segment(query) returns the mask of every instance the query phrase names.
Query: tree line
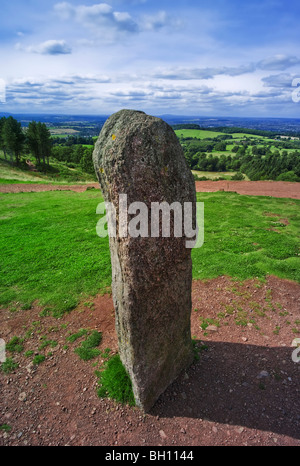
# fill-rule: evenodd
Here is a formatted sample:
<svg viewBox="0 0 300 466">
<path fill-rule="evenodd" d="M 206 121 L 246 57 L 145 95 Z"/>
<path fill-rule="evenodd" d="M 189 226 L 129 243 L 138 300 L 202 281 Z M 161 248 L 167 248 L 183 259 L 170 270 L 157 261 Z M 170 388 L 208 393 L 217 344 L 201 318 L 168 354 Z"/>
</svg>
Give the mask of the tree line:
<svg viewBox="0 0 300 466">
<path fill-rule="evenodd" d="M 287 150 L 279 151 L 276 147 L 273 152 L 270 147 L 258 147 L 254 145 L 252 147 L 245 144 L 233 147 L 232 151 L 234 155 L 227 154 L 215 155 L 197 150 L 197 146 L 188 146 L 184 147 L 185 157 L 191 170 L 200 171 L 220 172 L 227 171 L 235 171 L 246 174 L 251 181 L 261 180 L 300 181 L 300 151 L 287 152 Z M 211 146 L 210 141 L 207 141 L 209 149 L 211 150 Z M 217 150 L 217 144 L 212 146 Z"/>
<path fill-rule="evenodd" d="M 49 164 L 49 159 L 51 155 L 52 144 L 50 132 L 45 123 L 38 122 L 34 121 L 30 122 L 26 131 L 23 130 L 20 122 L 19 122 L 11 116 L 7 118 L 3 116 L 0 120 L 0 150 L 3 151 L 6 161 L 8 156 L 11 162 L 19 166 L 21 155 L 30 151 L 35 158 L 37 165 L 41 164 L 43 161 L 43 164 Z"/>
<path fill-rule="evenodd" d="M 88 142 L 86 138 L 72 137 L 64 141 L 66 145 L 57 144 L 56 139 L 51 138 L 51 133 L 45 123 L 33 121 L 29 123 L 27 128 L 23 129 L 20 122 L 19 122 L 11 116 L 0 118 L 0 149 L 4 154 L 5 160 L 9 160 L 13 164 L 20 165 L 21 161 L 21 156 L 30 153 L 35 157 L 37 167 L 45 168 L 49 166 L 50 156 L 59 161 L 63 162 L 71 168 L 78 164 L 84 172 L 94 174 L 94 169 L 92 159 L 93 145 L 93 140 L 91 137 Z M 91 142 L 90 148 L 78 143 L 79 141 L 84 143 Z M 63 141 L 58 140 L 59 144 Z"/>
</svg>

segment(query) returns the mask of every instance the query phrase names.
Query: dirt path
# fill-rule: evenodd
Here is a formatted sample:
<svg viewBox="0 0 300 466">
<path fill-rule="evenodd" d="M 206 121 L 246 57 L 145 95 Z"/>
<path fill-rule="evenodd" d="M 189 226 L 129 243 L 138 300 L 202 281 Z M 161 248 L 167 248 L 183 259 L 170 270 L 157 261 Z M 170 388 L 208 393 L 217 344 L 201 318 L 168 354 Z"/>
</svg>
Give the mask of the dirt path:
<svg viewBox="0 0 300 466">
<path fill-rule="evenodd" d="M 196 192 L 202 192 L 233 191 L 240 194 L 262 196 L 282 197 L 300 199 L 300 183 L 267 181 L 198 181 L 196 184 Z M 71 190 L 77 192 L 83 192 L 87 189 L 99 189 L 99 183 L 91 183 L 84 185 L 63 185 L 41 184 L 21 184 L 0 184 L 0 192 L 5 193 L 34 192 L 60 190 Z"/>
<path fill-rule="evenodd" d="M 23 352 L 13 355 L 20 367 L 8 374 L 0 373 L 0 426 L 7 425 L 12 429 L 6 432 L 0 429 L 0 445 L 62 446 L 66 445 L 139 446 L 164 446 L 269 445 L 300 446 L 300 363 L 292 361 L 292 341 L 300 335 L 300 284 L 270 276 L 264 284 L 255 279 L 242 283 L 236 282 L 225 276 L 212 280 L 193 282 L 192 333 L 196 340 L 199 359 L 176 380 L 161 396 L 149 414 L 143 415 L 140 411 L 97 396 L 96 362 L 99 368 L 101 357 L 91 361 L 83 361 L 73 352 L 78 343 L 67 343 L 67 336 L 83 328 L 97 329 L 103 333 L 102 350 L 108 347 L 117 352 L 113 306 L 110 295 L 98 296 L 93 303 L 86 303 L 62 318 L 40 317 L 40 307 L 13 313 L 3 309 L 0 314 L 1 337 L 7 342 L 14 336 L 23 336 L 31 327 L 31 335 L 25 340 Z M 36 367 L 31 364 L 33 356 L 25 357 L 25 351 L 46 353 L 46 360 Z M 58 343 L 54 348 L 38 349 L 44 335 Z"/>
<path fill-rule="evenodd" d="M 300 183 L 275 181 L 227 181 L 224 180 L 220 181 L 200 181 L 196 182 L 196 192 L 213 192 L 222 190 L 227 191 L 231 191 L 246 195 L 281 197 L 297 199 L 300 199 Z"/>
<path fill-rule="evenodd" d="M 69 190 L 77 192 L 83 192 L 89 189 L 99 189 L 99 183 L 92 183 L 80 185 L 65 185 L 43 184 L 34 184 L 16 183 L 14 184 L 0 184 L 0 192 L 5 193 L 33 192 L 56 191 L 64 191 Z"/>
</svg>

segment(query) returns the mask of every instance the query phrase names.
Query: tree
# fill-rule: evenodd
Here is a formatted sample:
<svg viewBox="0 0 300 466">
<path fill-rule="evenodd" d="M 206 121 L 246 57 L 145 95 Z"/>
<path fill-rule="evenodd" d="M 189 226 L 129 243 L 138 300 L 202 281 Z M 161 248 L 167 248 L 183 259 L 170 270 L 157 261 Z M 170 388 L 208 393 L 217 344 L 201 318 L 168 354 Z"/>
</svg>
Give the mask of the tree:
<svg viewBox="0 0 300 466">
<path fill-rule="evenodd" d="M 3 126 L 2 134 L 3 138 L 4 144 L 10 154 L 12 159 L 14 153 L 15 156 L 17 166 L 20 160 L 20 156 L 24 146 L 25 137 L 22 130 L 21 123 L 16 120 L 10 116 L 6 120 Z"/>
<path fill-rule="evenodd" d="M 283 173 L 279 175 L 276 179 L 278 181 L 282 181 L 299 182 L 300 180 L 300 178 L 293 172 L 295 171 L 289 171 L 284 173 Z"/>
<path fill-rule="evenodd" d="M 3 133 L 2 135 L 4 125 L 6 120 L 5 116 L 0 119 L 0 150 L 2 150 L 4 154 L 5 159 L 6 161 L 6 147 L 4 142 Z"/>
<path fill-rule="evenodd" d="M 50 132 L 45 123 L 33 121 L 29 123 L 26 135 L 29 148 L 36 159 L 37 164 L 41 164 L 41 159 L 43 159 L 44 166 L 46 157 L 49 166 L 49 158 L 51 154 L 52 145 Z"/>
<path fill-rule="evenodd" d="M 217 151 L 226 151 L 226 142 L 219 142 L 215 145 L 214 149 Z"/>
<path fill-rule="evenodd" d="M 83 171 L 84 171 L 87 173 L 89 173 L 94 174 L 95 172 L 94 166 L 92 158 L 93 148 L 86 148 L 84 152 L 83 156 L 80 161 L 80 165 Z"/>
<path fill-rule="evenodd" d="M 36 121 L 33 121 L 29 123 L 26 135 L 27 141 L 27 142 L 29 149 L 32 153 L 36 159 L 36 163 L 39 164 L 40 162 L 39 138 L 38 133 L 38 129 Z"/>
<path fill-rule="evenodd" d="M 45 123 L 38 122 L 37 125 L 38 136 L 39 144 L 40 157 L 42 157 L 44 165 L 45 165 L 45 157 L 47 160 L 48 166 L 49 164 L 49 158 L 51 155 L 52 144 L 51 141 L 51 134 Z"/>
</svg>

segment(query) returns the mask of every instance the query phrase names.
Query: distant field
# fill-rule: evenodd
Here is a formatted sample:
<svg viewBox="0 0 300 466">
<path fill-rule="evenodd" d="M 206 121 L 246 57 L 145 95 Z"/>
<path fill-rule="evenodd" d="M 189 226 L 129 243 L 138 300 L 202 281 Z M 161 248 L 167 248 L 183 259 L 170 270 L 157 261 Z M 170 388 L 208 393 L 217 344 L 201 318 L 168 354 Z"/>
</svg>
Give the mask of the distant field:
<svg viewBox="0 0 300 466">
<path fill-rule="evenodd" d="M 98 238 L 96 231 L 96 225 L 100 217 L 96 213 L 96 207 L 102 199 L 99 191 L 88 191 L 81 193 L 55 191 L 51 192 L 8 194 L 0 194 L 0 218 L 1 222 L 0 253 L 1 272 L 0 277 L 0 305 L 13 309 L 29 309 L 35 300 L 58 316 L 70 310 L 80 302 L 100 292 L 104 292 L 111 284 L 111 270 L 108 238 Z M 197 193 L 197 200 L 204 202 L 205 221 L 204 226 L 204 244 L 201 248 L 192 250 L 193 266 L 193 277 L 203 279 L 226 275 L 242 280 L 255 277 L 263 279 L 268 273 L 279 277 L 300 281 L 299 252 L 299 241 L 300 201 L 282 198 L 244 196 L 227 192 Z"/>
<path fill-rule="evenodd" d="M 226 179 L 231 180 L 231 177 L 237 173 L 238 172 L 214 172 L 202 171 L 192 170 L 192 173 L 197 175 L 199 177 L 205 177 L 212 180 L 217 179 L 220 177 L 222 177 Z M 245 174 L 245 180 L 249 180 L 247 176 Z"/>
<path fill-rule="evenodd" d="M 194 138 L 202 139 L 209 138 L 214 138 L 220 135 L 224 135 L 224 133 L 212 131 L 197 130 L 183 129 L 181 130 L 175 130 L 175 134 L 179 137 L 182 136 L 185 138 L 189 137 Z"/>
<path fill-rule="evenodd" d="M 255 135 L 244 133 L 235 133 L 229 134 L 221 132 L 201 130 L 195 130 L 183 129 L 181 130 L 175 130 L 175 132 L 178 137 L 182 136 L 185 138 L 189 137 L 194 138 L 201 139 L 210 138 L 214 138 L 218 136 L 222 136 L 226 135 L 231 136 L 233 140 L 241 140 L 247 138 L 260 139 L 265 142 L 272 142 L 273 140 L 265 137 L 263 136 Z"/>
<path fill-rule="evenodd" d="M 54 128 L 56 127 L 51 127 L 50 130 L 51 135 L 57 137 L 62 137 L 70 135 L 75 135 L 80 132 L 71 128 L 64 127 L 60 127 Z"/>
</svg>

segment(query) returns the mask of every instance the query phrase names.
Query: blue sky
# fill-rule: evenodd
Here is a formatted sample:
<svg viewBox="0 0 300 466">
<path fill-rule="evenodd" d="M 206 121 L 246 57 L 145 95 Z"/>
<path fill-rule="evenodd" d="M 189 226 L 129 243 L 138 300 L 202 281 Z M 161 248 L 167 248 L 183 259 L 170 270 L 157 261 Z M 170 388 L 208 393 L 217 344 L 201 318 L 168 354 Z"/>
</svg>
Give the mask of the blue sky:
<svg viewBox="0 0 300 466">
<path fill-rule="evenodd" d="M 108 0 L 104 2 L 85 0 L 66 1 L 40 0 L 1 0 L 0 35 L 0 112 L 33 113 L 110 114 L 122 108 L 138 109 L 153 114 L 177 114 L 211 116 L 245 116 L 300 117 L 300 103 L 291 98 L 300 77 L 300 1 L 254 0 L 245 2 L 234 0 L 126 0 Z"/>
</svg>

